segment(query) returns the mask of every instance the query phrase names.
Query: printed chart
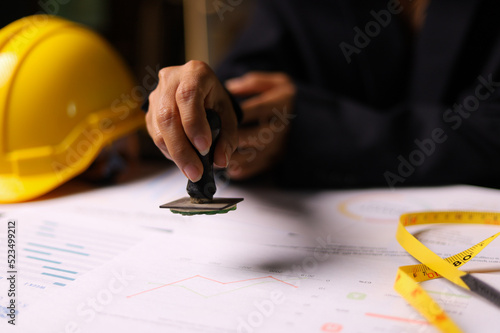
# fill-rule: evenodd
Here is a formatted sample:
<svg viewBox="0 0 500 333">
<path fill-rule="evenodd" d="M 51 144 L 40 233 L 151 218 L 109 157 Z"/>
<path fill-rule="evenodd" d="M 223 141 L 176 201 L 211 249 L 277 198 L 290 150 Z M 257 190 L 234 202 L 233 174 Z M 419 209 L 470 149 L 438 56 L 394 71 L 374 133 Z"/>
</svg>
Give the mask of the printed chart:
<svg viewBox="0 0 500 333">
<path fill-rule="evenodd" d="M 111 232 L 103 231 L 95 226 L 88 226 L 83 217 L 80 224 L 75 219 L 68 221 L 61 219 L 44 218 L 28 214 L 18 213 L 15 218 L 1 217 L 0 248 L 3 246 L 0 256 L 0 262 L 7 263 L 6 238 L 6 229 L 7 221 L 16 220 L 16 266 L 17 276 L 16 287 L 19 294 L 17 311 L 22 311 L 41 297 L 48 296 L 53 288 L 64 288 L 74 283 L 82 276 L 101 266 L 119 254 L 127 250 L 140 241 L 139 237 L 118 232 Z M 3 269 L 0 272 L 0 286 L 3 290 L 7 290 L 7 270 Z M 4 318 L 7 313 L 6 304 L 2 298 L 3 294 L 0 298 L 0 318 Z"/>
<path fill-rule="evenodd" d="M 393 286 L 398 266 L 416 264 L 414 260 L 400 247 L 395 238 L 398 215 L 403 212 L 424 210 L 477 209 L 499 210 L 500 195 L 498 191 L 465 186 L 424 189 L 347 191 L 322 191 L 315 193 L 297 193 L 227 187 L 220 191 L 226 196 L 246 198 L 236 211 L 222 216 L 179 217 L 157 207 L 183 191 L 185 179 L 170 172 L 164 179 L 157 175 L 142 181 L 14 207 L 2 207 L 5 214 L 0 221 L 15 218 L 18 222 L 18 300 L 19 325 L 14 328 L 0 320 L 0 332 L 75 333 L 123 332 L 217 332 L 250 333 L 259 332 L 402 333 L 430 333 L 437 332 L 394 291 Z M 465 332 L 495 333 L 500 325 L 499 310 L 486 301 L 441 279 L 424 282 L 423 286 Z M 493 228 L 448 228 L 437 225 L 411 231 L 425 244 L 442 257 L 459 252 L 498 231 Z M 500 245 L 497 240 L 464 267 L 485 282 L 500 289 Z M 5 319 L 7 298 L 5 228 L 0 231 L 0 319 Z M 39 215 L 32 215 L 33 206 Z M 168 185 L 176 189 L 169 193 Z"/>
</svg>

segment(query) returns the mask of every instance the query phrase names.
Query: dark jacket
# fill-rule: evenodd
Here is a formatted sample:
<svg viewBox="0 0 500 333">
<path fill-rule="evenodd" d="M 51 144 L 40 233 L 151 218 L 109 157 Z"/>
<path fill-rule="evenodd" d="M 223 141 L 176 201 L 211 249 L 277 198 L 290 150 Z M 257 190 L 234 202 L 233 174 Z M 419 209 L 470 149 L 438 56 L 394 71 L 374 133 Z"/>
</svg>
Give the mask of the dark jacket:
<svg viewBox="0 0 500 333">
<path fill-rule="evenodd" d="M 426 21 L 419 35 L 415 39 L 399 13 L 396 0 L 261 0 L 258 4 L 252 21 L 219 69 L 218 74 L 222 80 L 241 75 L 250 70 L 281 71 L 290 74 L 298 88 L 294 111 L 297 116 L 293 121 L 285 160 L 279 168 L 282 179 L 289 185 L 318 186 L 388 186 L 463 183 L 500 187 L 500 78 L 498 74 L 500 62 L 500 2 L 496 0 L 432 0 L 428 9 Z M 400 6 L 404 6 L 408 0 L 401 0 Z"/>
</svg>

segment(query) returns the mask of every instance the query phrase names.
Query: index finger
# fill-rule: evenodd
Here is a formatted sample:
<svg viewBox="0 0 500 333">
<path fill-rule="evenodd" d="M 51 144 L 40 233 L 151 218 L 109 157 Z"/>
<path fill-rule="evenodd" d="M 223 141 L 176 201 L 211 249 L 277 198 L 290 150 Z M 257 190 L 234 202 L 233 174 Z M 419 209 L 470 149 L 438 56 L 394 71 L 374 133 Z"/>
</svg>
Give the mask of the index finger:
<svg viewBox="0 0 500 333">
<path fill-rule="evenodd" d="M 187 137 L 200 154 L 204 156 L 209 152 L 212 140 L 210 128 L 206 118 L 205 105 L 205 100 L 212 88 L 215 76 L 211 76 L 211 71 L 206 64 L 198 61 L 191 61 L 184 65 L 186 71 L 183 75 L 175 93 L 175 97 L 181 120 L 182 126 Z"/>
<path fill-rule="evenodd" d="M 243 76 L 227 80 L 225 84 L 227 88 L 232 94 L 237 95 L 252 95 L 261 93 L 272 88 L 277 85 L 283 81 L 283 77 L 281 73 L 252 71 L 243 75 Z"/>
</svg>

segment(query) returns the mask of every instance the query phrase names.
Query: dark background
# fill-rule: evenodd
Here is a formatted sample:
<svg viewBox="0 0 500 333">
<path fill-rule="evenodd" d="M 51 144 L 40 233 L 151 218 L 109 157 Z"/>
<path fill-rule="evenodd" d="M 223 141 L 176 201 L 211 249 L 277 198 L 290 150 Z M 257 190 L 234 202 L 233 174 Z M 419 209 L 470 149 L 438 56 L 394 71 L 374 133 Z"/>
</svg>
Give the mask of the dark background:
<svg viewBox="0 0 500 333">
<path fill-rule="evenodd" d="M 138 80 L 148 74 L 147 67 L 155 69 L 167 66 L 182 64 L 186 61 L 183 10 L 183 0 L 137 0 L 133 1 L 115 0 L 9 0 L 4 2 L 0 14 L 0 28 L 24 16 L 43 13 L 60 16 L 86 25 L 97 31 L 111 43 L 125 59 Z M 215 7 L 216 2 L 211 0 L 187 0 L 190 1 L 206 1 L 210 65 L 215 67 L 221 60 L 233 41 L 244 26 L 254 0 L 242 0 L 240 5 L 225 13 L 221 21 Z M 218 3 L 227 3 L 227 0 L 222 0 Z"/>
<path fill-rule="evenodd" d="M 12 0 L 0 12 L 0 28 L 24 16 L 43 13 L 57 15 L 86 25 L 97 31 L 109 41 L 122 55 L 138 78 L 146 74 L 145 69 L 148 65 L 154 68 L 180 64 L 184 63 L 184 34 L 182 0 L 148 0 L 134 1 L 112 0 Z"/>
</svg>

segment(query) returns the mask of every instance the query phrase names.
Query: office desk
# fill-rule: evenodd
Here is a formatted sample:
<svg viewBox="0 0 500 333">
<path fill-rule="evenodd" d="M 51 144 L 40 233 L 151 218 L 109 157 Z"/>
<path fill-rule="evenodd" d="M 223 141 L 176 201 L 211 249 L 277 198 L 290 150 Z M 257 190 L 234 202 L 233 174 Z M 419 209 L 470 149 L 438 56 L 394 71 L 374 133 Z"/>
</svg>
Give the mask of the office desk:
<svg viewBox="0 0 500 333">
<path fill-rule="evenodd" d="M 41 200 L 22 204 L 1 206 L 0 255 L 0 332 L 318 332 L 436 332 L 392 288 L 398 266 L 416 263 L 394 239 L 399 215 L 405 212 L 428 210 L 477 210 L 500 211 L 500 191 L 469 186 L 456 186 L 431 188 L 298 192 L 252 186 L 220 184 L 217 196 L 244 197 L 237 210 L 224 215 L 183 217 L 158 208 L 159 205 L 185 195 L 186 180 L 177 169 L 170 168 L 115 186 L 96 188 L 72 182 Z M 497 332 L 500 325 L 499 309 L 442 279 L 425 282 L 425 287 L 466 332 Z M 419 239 L 443 257 L 458 252 L 498 231 L 493 226 L 455 227 L 437 225 L 419 230 Z M 16 327 L 7 324 L 6 225 L 9 220 L 16 220 L 17 262 L 18 267 Z M 475 271 L 483 281 L 500 288 L 500 243 L 492 244 L 463 269 Z"/>
</svg>

